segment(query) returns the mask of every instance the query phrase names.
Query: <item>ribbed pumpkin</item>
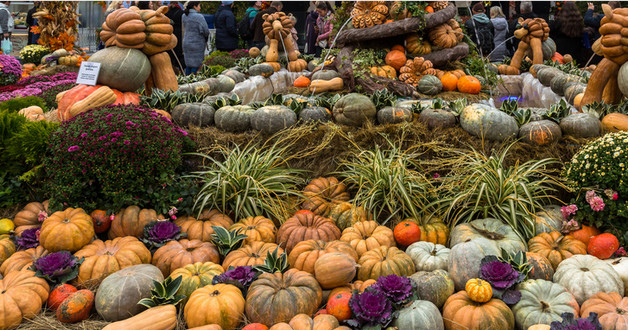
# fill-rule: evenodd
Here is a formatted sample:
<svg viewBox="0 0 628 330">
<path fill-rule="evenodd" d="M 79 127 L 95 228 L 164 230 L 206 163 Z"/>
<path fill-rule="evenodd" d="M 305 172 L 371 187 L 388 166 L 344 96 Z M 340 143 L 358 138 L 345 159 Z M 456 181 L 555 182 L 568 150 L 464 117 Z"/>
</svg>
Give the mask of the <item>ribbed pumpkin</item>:
<svg viewBox="0 0 628 330">
<path fill-rule="evenodd" d="M 479 303 L 483 303 L 487 302 L 491 300 L 493 295 L 493 292 L 491 284 L 479 278 L 469 279 L 465 285 L 465 290 L 469 296 L 470 299 L 474 301 Z"/>
<path fill-rule="evenodd" d="M 372 74 L 377 76 L 384 77 L 389 79 L 393 79 L 397 78 L 397 74 L 396 69 L 389 65 L 382 65 L 384 66 L 375 67 L 375 66 L 370 69 Z"/>
<path fill-rule="evenodd" d="M 43 222 L 39 238 L 40 244 L 47 250 L 51 252 L 64 251 L 76 252 L 91 241 L 95 234 L 91 218 L 83 209 L 68 208 L 61 212 L 56 212 L 50 216 Z"/>
<path fill-rule="evenodd" d="M 306 213 L 298 213 L 284 222 L 279 229 L 277 235 L 277 244 L 285 248 L 288 254 L 300 241 L 310 239 L 319 239 L 325 241 L 330 241 L 337 240 L 340 236 L 340 231 L 330 219 L 315 215 L 310 212 Z"/>
<path fill-rule="evenodd" d="M 300 242 L 293 248 L 288 256 L 288 261 L 291 267 L 300 270 L 305 271 L 311 274 L 315 275 L 315 263 L 323 254 L 334 252 L 341 252 L 350 256 L 356 263 L 358 260 L 358 255 L 354 249 L 346 242 L 336 240 L 328 242 L 310 239 Z"/>
<path fill-rule="evenodd" d="M 558 75 L 560 75 L 564 74 L 563 71 L 553 67 L 545 67 L 545 68 L 538 69 L 536 78 L 545 86 L 549 87 L 552 79 Z"/>
<path fill-rule="evenodd" d="M 198 262 L 207 262 L 220 263 L 220 256 L 216 247 L 210 243 L 197 240 L 182 239 L 178 241 L 170 241 L 155 251 L 152 261 L 152 264 L 158 267 L 162 272 L 164 277 L 169 276 L 171 272 L 184 266 Z"/>
<path fill-rule="evenodd" d="M 381 247 L 371 250 L 363 254 L 359 260 L 358 280 L 364 281 L 370 279 L 377 279 L 382 276 L 392 275 L 405 276 L 409 276 L 415 272 L 414 264 L 411 258 L 404 252 L 394 247 L 381 246 Z"/>
<path fill-rule="evenodd" d="M 261 216 L 257 216 L 255 217 L 250 217 L 244 218 L 229 227 L 229 231 L 241 229 L 241 234 L 248 235 L 244 242 L 245 245 L 258 241 L 270 243 L 275 242 L 277 229 L 271 219 Z"/>
<path fill-rule="evenodd" d="M 530 252 L 526 252 L 527 262 L 532 266 L 528 274 L 528 279 L 541 279 L 551 281 L 554 274 L 554 270 L 552 265 L 549 260 L 545 257 L 537 253 Z"/>
<path fill-rule="evenodd" d="M 130 206 L 119 211 L 112 222 L 108 235 L 110 239 L 118 237 L 132 236 L 137 237 L 143 237 L 143 230 L 146 225 L 151 222 L 160 219 L 164 219 L 164 215 L 158 215 L 155 210 L 149 209 L 141 209 L 137 206 Z"/>
<path fill-rule="evenodd" d="M 579 306 L 574 296 L 561 285 L 540 279 L 535 280 L 528 280 L 518 285 L 517 289 L 521 292 L 521 298 L 519 302 L 512 307 L 518 329 L 527 329 L 531 326 L 537 324 L 549 324 L 554 321 L 562 321 L 561 314 L 566 313 L 579 314 Z"/>
<path fill-rule="evenodd" d="M 514 329 L 515 323 L 514 315 L 508 306 L 502 301 L 498 299 L 492 299 L 488 302 L 484 303 L 478 303 L 471 300 L 466 291 L 460 291 L 448 298 L 443 308 L 443 318 L 446 329 L 461 329 L 478 330 L 491 329 L 510 330 Z"/>
<path fill-rule="evenodd" d="M 358 206 L 352 203 L 348 202 L 342 202 L 335 205 L 329 212 L 328 217 L 333 220 L 339 229 L 343 230 L 359 222 L 368 221 L 372 221 L 372 215 L 365 210 L 362 206 Z"/>
<path fill-rule="evenodd" d="M 436 75 L 437 73 L 433 66 L 432 62 L 421 57 L 416 57 L 413 59 L 407 60 L 405 64 L 399 69 L 400 71 L 399 80 L 411 85 L 417 87 L 420 79 L 425 75 Z"/>
<path fill-rule="evenodd" d="M 391 106 L 387 106 L 377 111 L 377 119 L 378 123 L 383 124 L 394 124 L 406 122 L 411 122 L 413 118 L 413 114 L 409 109 L 402 107 Z"/>
<path fill-rule="evenodd" d="M 287 107 L 282 105 L 270 105 L 255 110 L 250 119 L 251 125 L 252 128 L 267 134 L 272 134 L 290 127 L 296 124 L 297 120 L 297 116 L 294 111 Z"/>
<path fill-rule="evenodd" d="M 84 257 L 85 259 L 79 269 L 79 273 L 76 280 L 77 284 L 87 286 L 99 283 L 106 277 L 113 273 L 130 266 L 142 264 L 147 264 L 151 262 L 151 252 L 135 237 L 128 236 L 106 241 L 96 240 L 75 253 L 75 256 L 79 258 Z"/>
<path fill-rule="evenodd" d="M 229 269 L 230 267 L 262 265 L 265 262 L 268 252 L 272 252 L 276 249 L 279 256 L 284 250 L 275 243 L 268 243 L 257 241 L 230 252 L 224 259 L 222 265 L 224 269 Z"/>
<path fill-rule="evenodd" d="M 586 86 L 588 86 L 584 83 L 575 83 L 565 88 L 564 94 L 565 98 L 570 104 L 574 104 L 575 98 L 578 94 L 582 93 L 586 90 Z"/>
<path fill-rule="evenodd" d="M 215 233 L 212 226 L 218 226 L 228 228 L 233 225 L 232 219 L 216 210 L 211 210 L 207 209 L 202 211 L 198 218 L 188 216 L 186 217 L 181 217 L 175 220 L 175 224 L 181 227 L 181 231 L 187 234 L 189 239 L 195 239 L 210 243 L 212 239 L 211 235 Z"/>
<path fill-rule="evenodd" d="M 334 177 L 320 177 L 315 179 L 314 179 L 304 188 L 303 192 L 304 200 L 301 206 L 304 209 L 312 211 L 315 214 L 326 217 L 329 213 L 337 204 L 348 201 L 350 197 L 346 189 L 346 185 Z"/>
<path fill-rule="evenodd" d="M 619 257 L 621 258 L 612 259 L 608 259 L 604 261 L 608 263 L 615 269 L 615 270 L 618 274 L 624 283 L 624 286 L 625 290 L 624 294 L 625 296 L 628 291 L 628 257 Z"/>
<path fill-rule="evenodd" d="M 560 206 L 554 205 L 545 205 L 543 209 L 535 213 L 534 219 L 535 223 L 535 231 L 537 235 L 543 232 L 547 232 L 558 231 L 562 228 L 563 218 Z"/>
<path fill-rule="evenodd" d="M 15 245 L 11 239 L 9 235 L 0 235 L 0 265 L 6 260 L 14 253 L 16 252 L 16 248 Z"/>
<path fill-rule="evenodd" d="M 0 267 L 0 271 L 5 278 L 9 272 L 16 271 L 25 270 L 29 267 L 38 259 L 49 254 L 49 252 L 41 246 L 36 247 L 38 248 L 33 248 L 22 251 L 17 251 L 4 261 Z"/>
<path fill-rule="evenodd" d="M 595 137 L 600 135 L 601 129 L 601 124 L 598 118 L 589 113 L 576 113 L 567 116 L 561 120 L 560 125 L 564 135 L 569 135 L 574 137 L 583 138 Z"/>
<path fill-rule="evenodd" d="M 83 289 L 72 294 L 62 302 L 62 304 L 56 309 L 56 317 L 58 321 L 65 323 L 74 323 L 88 319 L 94 303 L 94 293 L 88 289 Z"/>
<path fill-rule="evenodd" d="M 526 245 L 511 227 L 496 219 L 488 218 L 473 221 L 458 225 L 453 229 L 450 235 L 450 246 L 454 246 L 462 242 L 466 242 L 470 240 L 481 239 L 486 239 L 494 243 L 497 248 L 506 250 L 511 252 L 526 251 Z"/>
<path fill-rule="evenodd" d="M 265 273 L 261 274 L 258 279 L 251 284 L 247 293 L 245 309 L 247 318 L 250 322 L 259 323 L 270 326 L 280 322 L 288 322 L 295 316 L 302 313 L 311 315 L 315 313 L 322 300 L 322 290 L 314 276 L 308 273 L 294 269 L 291 269 L 282 274 L 278 272 L 273 274 Z"/>
<path fill-rule="evenodd" d="M 385 1 L 356 1 L 353 8 L 351 12 L 352 23 L 355 28 L 365 28 L 384 23 L 384 19 L 385 20 L 388 13 L 389 9 Z"/>
<path fill-rule="evenodd" d="M 519 130 L 518 137 L 524 142 L 539 145 L 544 145 L 552 143 L 562 138 L 562 131 L 559 125 L 555 122 L 551 120 L 541 120 L 539 121 L 535 121 L 529 122 L 521 126 Z"/>
<path fill-rule="evenodd" d="M 444 323 L 438 307 L 429 301 L 417 300 L 400 310 L 392 325 L 399 329 L 431 330 L 444 330 Z"/>
<path fill-rule="evenodd" d="M 364 221 L 355 223 L 354 225 L 345 229 L 340 238 L 341 241 L 349 243 L 356 251 L 360 257 L 369 251 L 382 247 L 391 247 L 395 246 L 394 233 L 389 227 L 379 225 L 374 221 Z"/>
<path fill-rule="evenodd" d="M 624 294 L 624 284 L 618 273 L 609 264 L 590 255 L 574 255 L 561 263 L 556 270 L 553 279 L 554 282 L 562 285 L 574 295 L 579 304 L 581 304 L 598 292 L 617 292 L 620 294 Z"/>
<path fill-rule="evenodd" d="M 245 105 L 236 105 L 234 106 L 228 106 L 217 109 L 214 115 L 214 119 L 216 127 L 224 131 L 236 133 L 248 130 L 251 126 L 251 122 L 252 116 L 255 111 L 253 108 Z"/>
<path fill-rule="evenodd" d="M 40 227 L 43 221 L 49 214 L 48 205 L 48 201 L 44 201 L 43 203 L 37 202 L 32 202 L 27 204 L 22 210 L 17 213 L 13 219 L 13 222 L 15 227 L 14 232 L 15 230 L 16 235 L 20 235 L 24 230 L 33 228 Z M 40 214 L 42 215 L 42 220 L 38 219 Z"/>
<path fill-rule="evenodd" d="M 620 294 L 613 292 L 608 293 L 600 292 L 591 297 L 582 304 L 581 311 L 581 317 L 587 318 L 592 313 L 596 313 L 599 321 L 602 326 L 602 329 L 628 329 L 628 297 L 623 298 Z"/>
<path fill-rule="evenodd" d="M 189 328 L 198 327 L 210 324 L 217 324 L 226 330 L 237 329 L 243 317 L 245 301 L 240 290 L 235 286 L 228 284 L 217 284 L 215 285 L 208 285 L 194 291 L 190 297 L 184 309 L 184 317 Z"/>
<path fill-rule="evenodd" d="M 569 235 L 564 236 L 558 232 L 552 232 L 550 233 L 542 233 L 531 239 L 528 243 L 529 251 L 536 253 L 548 259 L 554 269 L 564 260 L 574 255 L 587 253 L 585 244 L 575 239 L 573 236 Z"/>
<path fill-rule="evenodd" d="M 447 266 L 450 250 L 444 246 L 439 244 L 435 244 L 430 242 L 421 241 L 411 244 L 405 251 L 412 259 L 415 265 L 416 271 L 432 271 L 438 269 L 442 269 L 447 270 Z"/>
<path fill-rule="evenodd" d="M 298 314 L 291 319 L 289 323 L 283 322 L 278 323 L 269 328 L 264 327 L 246 328 L 242 330 L 263 330 L 267 329 L 271 330 L 293 330 L 318 329 L 322 330 L 331 329 L 340 330 L 351 329 L 347 327 L 339 326 L 339 322 L 334 316 L 326 314 L 317 315 L 313 318 L 306 314 Z"/>
<path fill-rule="evenodd" d="M 449 237 L 449 227 L 443 223 L 442 219 L 435 217 L 426 217 L 426 218 L 419 220 L 412 218 L 406 219 L 406 221 L 412 221 L 418 224 L 421 230 L 421 237 L 420 241 L 426 241 L 431 243 L 444 245 L 447 244 Z"/>
<path fill-rule="evenodd" d="M 464 108 L 460 116 L 460 124 L 464 130 L 475 136 L 484 138 L 490 140 L 502 141 L 516 136 L 519 131 L 519 126 L 514 118 L 499 110 L 490 106 L 476 103 Z M 459 80 L 458 90 L 462 92 L 460 89 L 460 80 L 464 79 L 464 77 Z"/>
<path fill-rule="evenodd" d="M 419 300 L 426 300 L 432 302 L 439 308 L 441 308 L 445 302 L 455 291 L 455 286 L 453 281 L 446 270 L 438 269 L 430 272 L 420 271 L 408 277 L 413 280 L 417 287 L 417 296 Z"/>
<path fill-rule="evenodd" d="M 140 88 L 148 78 L 151 72 L 151 67 L 149 59 L 139 50 L 130 48 L 108 47 L 93 54 L 88 61 L 101 64 L 97 79 L 98 84 L 105 85 L 124 92 L 134 92 Z"/>
<path fill-rule="evenodd" d="M 619 113 L 612 113 L 605 115 L 601 122 L 602 128 L 604 132 L 611 132 L 628 131 L 628 115 L 623 114 Z"/>
<path fill-rule="evenodd" d="M 407 59 L 404 52 L 399 50 L 392 50 L 386 55 L 385 59 L 385 63 L 390 66 L 394 68 L 395 70 L 399 70 L 405 64 Z"/>
<path fill-rule="evenodd" d="M 409 53 L 412 54 L 422 55 L 431 53 L 431 44 L 427 41 L 420 41 L 419 35 L 416 33 L 410 34 L 405 38 L 406 44 L 406 48 Z"/>
<path fill-rule="evenodd" d="M 334 104 L 333 111 L 333 116 L 337 123 L 350 126 L 362 126 L 367 121 L 372 121 L 376 115 L 376 108 L 370 98 L 364 95 L 356 93 L 351 93 L 342 97 Z"/>
<path fill-rule="evenodd" d="M 139 313 L 147 308 L 137 303 L 142 299 L 151 297 L 151 290 L 155 287 L 153 281 L 162 282 L 164 278 L 160 270 L 155 266 L 148 264 L 141 264 L 122 269 L 106 277 L 99 286 L 95 299 L 95 308 L 99 315 L 108 322 L 113 322 L 126 319 Z"/>
<path fill-rule="evenodd" d="M 329 122 L 332 118 L 332 114 L 330 110 L 324 107 L 307 107 L 299 112 L 299 121 L 306 124 L 320 122 Z"/>
<path fill-rule="evenodd" d="M 329 297 L 332 297 L 337 294 L 343 292 L 352 293 L 354 289 L 361 293 L 363 292 L 372 285 L 376 283 L 376 281 L 372 279 L 368 279 L 370 280 L 362 281 L 354 281 L 354 282 L 344 286 L 337 287 L 331 290 L 330 294 L 329 292 Z"/>
<path fill-rule="evenodd" d="M 450 20 L 443 24 L 437 26 L 429 30 L 428 36 L 431 43 L 436 46 L 443 48 L 451 48 L 455 46 L 462 41 L 464 34 L 463 34 L 458 22 L 454 19 L 450 19 Z"/>
<path fill-rule="evenodd" d="M 351 255 L 341 252 L 329 252 L 331 253 L 326 253 L 318 258 L 314 266 L 314 273 L 317 280 L 323 289 L 330 289 L 348 284 L 352 281 L 356 273 L 356 261 Z"/>
<path fill-rule="evenodd" d="M 448 261 L 448 271 L 455 284 L 456 290 L 463 290 L 466 283 L 469 279 L 478 277 L 479 273 L 480 263 L 483 257 L 487 255 L 500 255 L 501 251 L 494 242 L 481 237 L 480 239 L 472 239 L 458 244 L 452 247 Z"/>
<path fill-rule="evenodd" d="M 207 103 L 196 102 L 198 103 L 186 103 L 180 104 L 174 107 L 171 114 L 174 123 L 182 127 L 194 126 L 205 127 L 213 125 L 214 121 L 215 109 Z"/>
<path fill-rule="evenodd" d="M 436 76 L 431 74 L 428 74 L 421 77 L 416 87 L 418 92 L 429 95 L 434 95 L 440 93 L 443 87 L 441 82 Z"/>
<path fill-rule="evenodd" d="M 221 265 L 210 262 L 197 262 L 177 269 L 172 272 L 169 277 L 173 279 L 180 277 L 182 277 L 182 282 L 177 294 L 186 296 L 182 302 L 184 306 L 189 299 L 190 295 L 197 289 L 212 284 L 212 281 L 215 276 L 224 273 L 224 269 Z"/>
<path fill-rule="evenodd" d="M 49 292 L 49 286 L 45 280 L 35 276 L 35 272 L 29 270 L 13 271 L 6 275 L 4 279 L 0 279 L 0 304 L 4 307 L 0 311 L 0 328 L 5 329 L 10 329 L 16 327 L 21 323 L 23 318 L 29 319 L 33 318 L 39 314 L 43 305 L 48 298 Z"/>
</svg>

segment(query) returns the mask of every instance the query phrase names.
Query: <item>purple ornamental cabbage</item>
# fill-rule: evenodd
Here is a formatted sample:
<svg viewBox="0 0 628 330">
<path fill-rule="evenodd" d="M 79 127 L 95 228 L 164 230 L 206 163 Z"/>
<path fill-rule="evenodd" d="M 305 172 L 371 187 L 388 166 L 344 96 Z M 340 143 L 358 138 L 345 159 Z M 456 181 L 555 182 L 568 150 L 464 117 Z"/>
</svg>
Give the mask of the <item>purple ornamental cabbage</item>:
<svg viewBox="0 0 628 330">
<path fill-rule="evenodd" d="M 350 298 L 349 305 L 354 316 L 354 320 L 351 321 L 352 326 L 369 325 L 377 325 L 377 324 L 385 326 L 391 321 L 393 312 L 391 303 L 383 293 L 373 290 L 368 290 L 359 294 L 355 294 Z"/>
<path fill-rule="evenodd" d="M 516 284 L 518 282 L 520 275 L 509 263 L 496 260 L 495 261 L 483 262 L 480 267 L 479 276 L 482 279 L 487 281 L 496 289 L 501 290 L 505 290 Z"/>
<path fill-rule="evenodd" d="M 254 270 L 252 266 L 239 266 L 228 270 L 222 274 L 215 276 L 213 281 L 216 283 L 228 283 L 228 281 L 236 281 L 244 287 L 248 287 L 257 277 L 259 273 Z"/>
<path fill-rule="evenodd" d="M 152 221 L 144 227 L 144 237 L 140 239 L 149 247 L 149 249 L 155 250 L 170 241 L 176 240 L 187 237 L 187 234 L 181 232 L 181 227 L 169 221 Z"/>
<path fill-rule="evenodd" d="M 15 241 L 17 250 L 24 250 L 32 248 L 36 248 L 39 244 L 39 236 L 40 228 L 34 228 L 28 229 L 23 231 L 20 237 L 15 237 Z"/>
<path fill-rule="evenodd" d="M 412 284 L 412 280 L 406 277 L 401 277 L 393 274 L 379 278 L 376 283 L 371 286 L 373 289 L 378 291 L 384 294 L 391 302 L 396 303 L 400 303 L 406 300 L 412 296 L 414 292 Z"/>
<path fill-rule="evenodd" d="M 30 269 L 36 272 L 36 276 L 41 277 L 52 283 L 65 283 L 75 278 L 78 274 L 78 270 L 81 263 L 83 262 L 84 258 L 79 259 L 67 251 L 62 251 L 49 254 L 38 259 L 34 262 Z"/>
<path fill-rule="evenodd" d="M 582 318 L 574 319 L 574 315 L 571 313 L 564 313 L 560 316 L 563 318 L 562 322 L 557 321 L 553 321 L 550 326 L 550 330 L 601 330 L 602 328 L 597 316 L 597 313 L 591 312 L 587 318 Z"/>
</svg>

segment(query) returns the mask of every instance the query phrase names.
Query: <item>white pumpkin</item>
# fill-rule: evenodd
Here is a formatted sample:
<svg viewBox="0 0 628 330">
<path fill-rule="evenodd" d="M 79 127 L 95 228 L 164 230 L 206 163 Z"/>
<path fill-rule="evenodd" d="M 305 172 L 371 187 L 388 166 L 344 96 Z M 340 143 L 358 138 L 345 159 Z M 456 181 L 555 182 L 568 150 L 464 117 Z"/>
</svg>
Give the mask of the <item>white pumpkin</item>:
<svg viewBox="0 0 628 330">
<path fill-rule="evenodd" d="M 411 257 L 414 262 L 417 271 L 432 271 L 438 269 L 448 270 L 447 264 L 450 251 L 451 250 L 442 245 L 424 241 L 420 241 L 412 244 L 406 249 L 406 253 Z"/>
<path fill-rule="evenodd" d="M 553 279 L 554 282 L 562 285 L 574 295 L 580 305 L 598 292 L 616 292 L 623 296 L 624 292 L 624 283 L 617 272 L 610 264 L 590 255 L 573 255 L 573 256 L 561 262 L 555 272 Z"/>
<path fill-rule="evenodd" d="M 579 307 L 573 295 L 569 292 L 561 285 L 540 279 L 535 280 L 528 280 L 522 283 L 517 287 L 521 294 L 521 298 L 519 302 L 512 307 L 517 329 L 527 329 L 531 326 L 537 324 L 550 324 L 554 321 L 562 321 L 561 313 L 571 313 L 575 315 L 579 315 Z"/>
<path fill-rule="evenodd" d="M 510 252 L 527 251 L 526 244 L 509 225 L 505 224 L 499 220 L 491 218 L 488 218 L 471 221 L 471 222 L 458 225 L 453 229 L 450 235 L 450 248 L 458 244 L 470 240 L 483 238 L 493 242 L 498 250 L 503 249 Z"/>
<path fill-rule="evenodd" d="M 423 300 L 416 300 L 410 305 L 400 310 L 398 316 L 392 324 L 399 329 L 428 330 L 444 330 L 444 323 L 439 309 L 431 302 Z"/>
<path fill-rule="evenodd" d="M 610 264 L 619 275 L 622 280 L 624 284 L 624 296 L 628 295 L 628 257 L 619 257 L 621 258 L 603 260 L 606 262 Z"/>
</svg>

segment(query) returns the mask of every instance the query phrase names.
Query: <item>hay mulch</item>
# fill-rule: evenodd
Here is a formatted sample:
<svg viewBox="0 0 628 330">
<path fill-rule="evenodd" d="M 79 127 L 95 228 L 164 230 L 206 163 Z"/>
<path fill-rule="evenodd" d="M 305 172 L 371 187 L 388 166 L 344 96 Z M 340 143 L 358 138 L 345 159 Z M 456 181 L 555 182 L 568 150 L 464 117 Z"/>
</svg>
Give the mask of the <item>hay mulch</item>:
<svg viewBox="0 0 628 330">
<path fill-rule="evenodd" d="M 71 324 L 64 323 L 57 321 L 54 311 L 47 310 L 43 313 L 38 314 L 35 318 L 23 320 L 21 324 L 15 330 L 99 330 L 111 323 L 104 321 L 92 308 L 92 313 L 89 319 L 77 323 Z M 183 330 L 187 329 L 183 317 L 182 309 L 178 314 L 178 321 L 175 330 Z M 140 329 L 129 329 L 132 330 L 142 330 Z"/>
</svg>

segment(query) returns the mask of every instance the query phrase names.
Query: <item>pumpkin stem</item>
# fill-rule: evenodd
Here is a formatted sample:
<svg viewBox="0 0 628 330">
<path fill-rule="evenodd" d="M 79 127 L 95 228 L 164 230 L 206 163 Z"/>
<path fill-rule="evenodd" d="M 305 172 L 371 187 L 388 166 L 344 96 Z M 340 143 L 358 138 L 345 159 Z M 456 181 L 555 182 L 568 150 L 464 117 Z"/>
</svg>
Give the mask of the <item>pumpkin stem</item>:
<svg viewBox="0 0 628 330">
<path fill-rule="evenodd" d="M 620 308 L 616 308 L 616 313 L 621 314 L 619 315 L 623 315 L 627 312 L 626 311 Z"/>
<path fill-rule="evenodd" d="M 580 270 L 586 272 L 590 270 L 587 268 L 583 268 L 585 267 L 581 268 Z"/>
<path fill-rule="evenodd" d="M 220 292 L 217 290 L 214 291 L 209 295 L 213 297 L 220 295 Z"/>
<path fill-rule="evenodd" d="M 435 248 L 431 251 L 431 255 L 433 256 L 436 256 L 437 252 L 436 248 Z"/>
<path fill-rule="evenodd" d="M 195 250 L 195 248 L 191 247 L 190 247 L 186 249 L 186 251 L 191 252 Z"/>
<path fill-rule="evenodd" d="M 543 312 L 544 312 L 550 307 L 549 304 L 545 303 L 547 302 L 541 301 L 541 307 Z"/>
<path fill-rule="evenodd" d="M 505 236 L 497 233 L 486 230 L 479 228 L 472 224 L 470 226 L 481 235 L 488 238 L 492 240 L 501 240 L 505 238 Z"/>
</svg>

